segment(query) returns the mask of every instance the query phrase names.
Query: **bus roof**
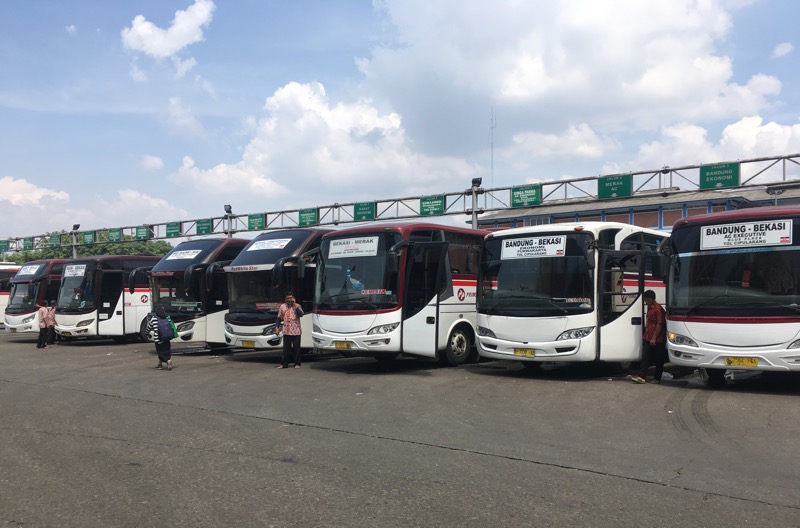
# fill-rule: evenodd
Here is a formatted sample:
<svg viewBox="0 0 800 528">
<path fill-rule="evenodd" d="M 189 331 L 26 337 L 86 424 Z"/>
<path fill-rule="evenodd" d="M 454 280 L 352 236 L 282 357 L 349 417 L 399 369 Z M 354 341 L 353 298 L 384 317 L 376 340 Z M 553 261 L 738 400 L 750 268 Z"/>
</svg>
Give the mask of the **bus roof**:
<svg viewBox="0 0 800 528">
<path fill-rule="evenodd" d="M 65 259 L 39 259 L 37 260 L 27 261 L 20 267 L 18 272 L 11 280 L 12 283 L 23 283 L 33 281 L 43 277 L 56 266 L 65 262 Z M 57 273 L 60 274 L 60 268 Z"/>
<path fill-rule="evenodd" d="M 270 231 L 263 233 L 249 242 L 246 246 L 225 270 L 229 272 L 248 271 L 249 266 L 273 264 L 280 258 L 292 256 L 297 256 L 306 251 L 311 243 L 333 229 L 323 228 L 298 228 Z"/>
<path fill-rule="evenodd" d="M 575 222 L 546 224 L 506 229 L 501 230 L 490 233 L 489 237 L 506 236 L 510 236 L 535 233 L 549 233 L 569 231 L 573 231 L 577 232 L 584 231 L 595 233 L 603 229 L 614 228 L 620 229 L 632 227 L 646 233 L 667 236 L 664 232 L 648 228 L 643 228 L 630 224 L 618 222 L 587 221 L 585 222 Z"/>
<path fill-rule="evenodd" d="M 753 221 L 761 219 L 777 219 L 787 217 L 800 216 L 800 207 L 796 206 L 767 206 L 736 210 L 724 211 L 687 217 L 679 220 L 673 225 L 673 230 L 702 224 L 708 224 L 725 223 L 733 221 Z"/>
<path fill-rule="evenodd" d="M 417 222 L 409 221 L 407 222 L 373 223 L 371 224 L 341 229 L 326 234 L 323 238 L 329 238 L 347 235 L 366 233 L 373 233 L 383 231 L 390 231 L 399 232 L 405 239 L 411 232 L 421 230 L 429 230 L 433 231 L 438 230 L 454 233 L 485 236 L 491 231 L 484 229 L 474 229 L 470 227 L 464 227 L 428 222 Z"/>
<path fill-rule="evenodd" d="M 204 239 L 190 240 L 182 242 L 166 254 L 153 268 L 152 272 L 165 271 L 182 271 L 192 264 L 207 264 L 221 260 L 220 255 L 230 255 L 236 248 L 243 249 L 251 240 L 232 238 L 206 238 Z M 223 260 L 232 260 L 231 256 Z"/>
</svg>

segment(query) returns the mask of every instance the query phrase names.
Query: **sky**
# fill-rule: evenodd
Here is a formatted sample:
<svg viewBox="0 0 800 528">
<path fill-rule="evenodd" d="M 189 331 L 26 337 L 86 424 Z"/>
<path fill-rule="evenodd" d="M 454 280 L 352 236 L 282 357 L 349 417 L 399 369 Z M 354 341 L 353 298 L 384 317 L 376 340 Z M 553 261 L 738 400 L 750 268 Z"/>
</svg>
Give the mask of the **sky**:
<svg viewBox="0 0 800 528">
<path fill-rule="evenodd" d="M 800 153 L 800 65 L 796 26 L 800 4 L 792 0 L 565 0 L 554 1 L 484 0 L 131 0 L 119 3 L 90 0 L 2 0 L 0 12 L 0 238 L 31 236 L 72 228 L 98 229 L 222 216 L 225 203 L 241 214 L 464 191 L 477 176 L 489 188 L 687 165 Z"/>
</svg>

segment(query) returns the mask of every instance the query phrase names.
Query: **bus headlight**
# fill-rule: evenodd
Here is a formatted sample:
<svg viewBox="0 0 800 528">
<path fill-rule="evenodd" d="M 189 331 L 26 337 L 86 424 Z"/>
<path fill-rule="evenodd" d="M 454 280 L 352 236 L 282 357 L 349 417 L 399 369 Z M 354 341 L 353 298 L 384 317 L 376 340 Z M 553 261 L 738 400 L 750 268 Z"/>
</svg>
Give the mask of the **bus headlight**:
<svg viewBox="0 0 800 528">
<path fill-rule="evenodd" d="M 483 337 L 496 338 L 495 334 L 491 329 L 480 326 L 477 326 L 477 332 L 479 336 Z"/>
<path fill-rule="evenodd" d="M 263 336 L 274 335 L 275 335 L 275 331 L 276 325 L 274 324 L 270 324 L 272 325 L 267 325 L 262 333 Z"/>
<path fill-rule="evenodd" d="M 227 323 L 225 323 L 224 327 L 226 332 L 233 334 L 233 329 L 231 325 Z"/>
<path fill-rule="evenodd" d="M 321 329 L 317 324 L 313 324 L 312 327 L 312 331 L 315 333 L 322 333 Z"/>
<path fill-rule="evenodd" d="M 585 327 L 583 328 L 579 328 L 566 331 L 560 334 L 556 339 L 557 341 L 564 340 L 581 339 L 591 334 L 595 327 Z"/>
<path fill-rule="evenodd" d="M 81 321 L 78 323 L 77 323 L 76 327 L 85 327 L 90 325 L 94 322 L 94 319 L 93 319 Z"/>
<path fill-rule="evenodd" d="M 393 331 L 399 326 L 399 323 L 393 323 L 377 326 L 372 328 L 368 331 L 368 335 L 385 334 L 391 333 Z"/>
<path fill-rule="evenodd" d="M 22 320 L 22 324 L 29 323 L 34 320 L 35 316 L 35 314 L 34 314 Z"/>
<path fill-rule="evenodd" d="M 673 332 L 669 332 L 667 336 L 669 341 L 674 344 L 679 345 L 695 347 L 699 347 L 696 342 L 690 338 Z"/>
<path fill-rule="evenodd" d="M 789 345 L 788 349 L 793 349 L 800 348 L 800 340 L 796 340 L 798 341 L 795 341 Z"/>
<path fill-rule="evenodd" d="M 190 321 L 188 322 L 184 322 L 177 326 L 178 333 L 179 332 L 184 332 L 192 329 L 194 325 L 194 321 Z"/>
</svg>

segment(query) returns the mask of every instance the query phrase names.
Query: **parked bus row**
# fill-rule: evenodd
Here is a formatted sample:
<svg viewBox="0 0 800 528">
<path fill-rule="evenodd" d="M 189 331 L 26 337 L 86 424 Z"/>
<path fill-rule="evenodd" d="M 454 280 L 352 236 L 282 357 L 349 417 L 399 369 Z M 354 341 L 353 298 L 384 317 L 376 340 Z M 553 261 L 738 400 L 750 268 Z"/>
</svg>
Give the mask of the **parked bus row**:
<svg viewBox="0 0 800 528">
<path fill-rule="evenodd" d="M 547 362 L 604 362 L 625 369 L 640 358 L 644 308 L 642 293 L 651 289 L 667 308 L 668 358 L 674 365 L 706 369 L 711 379 L 719 382 L 727 369 L 800 371 L 800 307 L 797 281 L 800 277 L 800 256 L 794 223 L 800 208 L 756 208 L 692 217 L 678 221 L 671 234 L 614 222 L 566 223 L 502 230 L 492 232 L 423 222 L 375 224 L 345 229 L 301 228 L 267 232 L 252 240 L 212 239 L 183 242 L 162 258 L 109 256 L 25 263 L 8 282 L 11 290 L 5 320 L 7 332 L 35 331 L 35 303 L 57 297 L 56 331 L 64 337 L 105 336 L 121 340 L 145 335 L 146 316 L 160 303 L 176 323 L 180 339 L 240 349 L 280 349 L 283 341 L 275 332 L 278 308 L 288 290 L 293 292 L 309 316 L 302 318 L 303 348 L 390 361 L 400 355 L 435 358 L 446 365 L 460 365 L 482 357 L 520 361 L 526 368 L 536 368 Z"/>
</svg>

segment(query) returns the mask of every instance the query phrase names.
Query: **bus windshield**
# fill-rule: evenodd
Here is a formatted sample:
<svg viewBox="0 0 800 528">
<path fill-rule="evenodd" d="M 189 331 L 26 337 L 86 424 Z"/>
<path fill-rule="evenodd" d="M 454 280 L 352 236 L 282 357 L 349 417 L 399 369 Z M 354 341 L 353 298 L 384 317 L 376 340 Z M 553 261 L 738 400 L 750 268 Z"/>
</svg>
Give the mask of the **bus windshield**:
<svg viewBox="0 0 800 528">
<path fill-rule="evenodd" d="M 96 309 L 96 304 L 94 296 L 95 284 L 95 272 L 96 266 L 93 262 L 77 264 L 65 264 L 64 269 L 57 307 L 59 311 L 63 313 L 77 312 L 86 312 Z"/>
<path fill-rule="evenodd" d="M 694 252 L 678 254 L 670 272 L 669 310 L 674 315 L 774 316 L 795 315 L 800 311 L 800 297 L 798 293 L 798 282 L 800 278 L 800 248 L 791 246 L 784 248 L 757 248 Z"/>
<path fill-rule="evenodd" d="M 229 298 L 230 312 L 247 312 L 251 313 L 267 311 L 276 312 L 283 300 L 283 289 L 272 287 L 272 270 L 264 270 L 241 272 L 232 272 L 228 274 Z M 296 268 L 287 268 L 288 272 L 296 274 Z"/>
<path fill-rule="evenodd" d="M 399 233 L 384 233 L 355 235 L 344 238 L 332 238 L 323 240 L 320 248 L 321 262 L 317 270 L 315 298 L 319 309 L 362 310 L 367 309 L 390 309 L 398 306 L 398 279 L 397 266 L 390 270 L 389 259 L 398 257 L 388 255 L 388 250 L 401 239 Z"/>
<path fill-rule="evenodd" d="M 202 301 L 197 295 L 199 278 L 195 277 L 191 288 L 187 291 L 184 290 L 184 272 L 178 272 L 161 275 L 154 271 L 150 278 L 151 291 L 154 296 L 155 304 L 162 304 L 168 313 L 184 313 L 195 314 L 202 311 Z"/>
<path fill-rule="evenodd" d="M 488 238 L 484 244 L 479 272 L 477 303 L 477 311 L 484 314 L 523 317 L 541 317 L 590 313 L 594 307 L 593 272 L 587 264 L 587 248 L 593 240 L 591 233 L 571 233 L 523 234 L 513 236 Z"/>
<path fill-rule="evenodd" d="M 39 296 L 39 290 L 41 286 L 41 280 L 34 282 L 29 282 L 15 283 L 11 284 L 11 290 L 9 296 L 9 303 L 5 311 L 10 314 L 15 314 L 26 313 L 34 310 Z"/>
</svg>

